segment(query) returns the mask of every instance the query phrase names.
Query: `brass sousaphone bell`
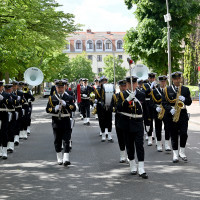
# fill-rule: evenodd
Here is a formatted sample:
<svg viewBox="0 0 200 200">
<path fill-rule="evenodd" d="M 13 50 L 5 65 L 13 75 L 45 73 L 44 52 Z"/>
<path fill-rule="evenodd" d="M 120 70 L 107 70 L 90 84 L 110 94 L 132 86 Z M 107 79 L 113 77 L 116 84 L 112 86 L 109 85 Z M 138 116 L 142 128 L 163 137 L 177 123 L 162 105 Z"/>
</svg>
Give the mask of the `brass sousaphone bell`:
<svg viewBox="0 0 200 200">
<path fill-rule="evenodd" d="M 24 73 L 24 78 L 25 82 L 29 84 L 29 85 L 33 87 L 36 86 L 40 85 L 43 82 L 44 76 L 41 70 L 35 67 L 30 67 L 32 68 L 28 68 Z M 29 91 L 29 87 L 24 87 L 23 90 L 24 93 L 27 93 Z"/>
</svg>

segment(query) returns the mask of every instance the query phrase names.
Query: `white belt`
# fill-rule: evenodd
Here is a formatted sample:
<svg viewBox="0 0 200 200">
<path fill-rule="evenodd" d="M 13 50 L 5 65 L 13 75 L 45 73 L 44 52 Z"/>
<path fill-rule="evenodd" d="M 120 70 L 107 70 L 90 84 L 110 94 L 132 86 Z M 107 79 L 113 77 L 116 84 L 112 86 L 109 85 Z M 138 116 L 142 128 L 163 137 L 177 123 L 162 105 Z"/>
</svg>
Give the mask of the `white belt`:
<svg viewBox="0 0 200 200">
<path fill-rule="evenodd" d="M 88 99 L 89 101 L 90 97 L 81 97 L 81 99 Z"/>
<path fill-rule="evenodd" d="M 145 100 L 150 100 L 150 98 L 145 98 Z"/>
<path fill-rule="evenodd" d="M 63 117 L 61 118 L 66 117 L 70 117 L 70 114 L 61 114 L 60 117 Z M 59 115 L 60 114 L 49 114 L 55 117 L 59 117 Z"/>
<path fill-rule="evenodd" d="M 18 106 L 14 107 L 16 108 L 22 108 L 22 105 Z"/>
<path fill-rule="evenodd" d="M 122 112 L 118 112 L 126 116 L 133 118 L 142 118 L 144 116 L 142 115 L 134 114 Z"/>
<path fill-rule="evenodd" d="M 3 111 L 7 112 L 7 109 L 5 108 L 0 108 L 0 111 L 4 112 Z"/>
<path fill-rule="evenodd" d="M 28 105 L 27 101 L 25 104 L 24 102 L 24 105 Z"/>
<path fill-rule="evenodd" d="M 7 109 L 8 113 L 9 112 L 15 111 L 15 109 Z"/>
</svg>

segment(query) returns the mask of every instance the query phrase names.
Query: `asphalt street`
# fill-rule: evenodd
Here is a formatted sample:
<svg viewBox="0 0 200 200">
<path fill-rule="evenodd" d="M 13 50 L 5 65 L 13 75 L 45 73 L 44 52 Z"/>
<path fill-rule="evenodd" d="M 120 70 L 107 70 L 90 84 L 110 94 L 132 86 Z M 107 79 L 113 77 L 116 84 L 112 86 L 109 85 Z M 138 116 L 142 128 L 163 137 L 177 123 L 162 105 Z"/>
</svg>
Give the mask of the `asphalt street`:
<svg viewBox="0 0 200 200">
<path fill-rule="evenodd" d="M 102 143 L 99 134 L 98 122 L 93 117 L 91 121 L 91 126 L 84 126 L 77 113 L 76 122 L 72 137 L 73 143 L 73 147 L 70 156 L 71 166 L 67 167 L 57 165 L 55 152 L 53 142 L 53 136 L 51 124 L 51 117 L 45 113 L 45 108 L 47 103 L 47 99 L 38 99 L 33 106 L 33 110 L 31 134 L 27 141 L 20 140 L 20 145 L 16 147 L 13 154 L 9 154 L 7 160 L 0 160 L 0 199 L 23 200 L 41 199 L 48 200 L 58 199 L 77 200 L 104 199 L 115 200 L 180 200 L 200 199 L 200 125 L 189 122 L 189 136 L 186 153 L 189 159 L 188 163 L 181 162 L 174 164 L 172 162 L 172 154 L 162 153 L 157 152 L 155 144 L 151 147 L 147 147 L 147 142 L 145 141 L 145 167 L 150 179 L 145 180 L 137 176 L 130 175 L 129 164 L 119 164 L 119 149 L 114 127 L 113 132 L 114 143 Z"/>
</svg>

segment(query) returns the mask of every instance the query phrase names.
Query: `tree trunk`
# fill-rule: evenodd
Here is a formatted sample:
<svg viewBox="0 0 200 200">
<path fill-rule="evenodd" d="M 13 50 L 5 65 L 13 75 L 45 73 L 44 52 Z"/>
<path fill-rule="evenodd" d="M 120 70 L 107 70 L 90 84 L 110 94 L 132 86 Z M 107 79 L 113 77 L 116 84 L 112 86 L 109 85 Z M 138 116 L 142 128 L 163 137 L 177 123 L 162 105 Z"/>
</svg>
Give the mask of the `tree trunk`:
<svg viewBox="0 0 200 200">
<path fill-rule="evenodd" d="M 3 74 L 4 73 L 0 72 L 0 81 L 4 80 L 3 79 Z"/>
<path fill-rule="evenodd" d="M 9 82 L 9 73 L 7 71 L 5 74 L 5 83 L 8 84 Z"/>
</svg>

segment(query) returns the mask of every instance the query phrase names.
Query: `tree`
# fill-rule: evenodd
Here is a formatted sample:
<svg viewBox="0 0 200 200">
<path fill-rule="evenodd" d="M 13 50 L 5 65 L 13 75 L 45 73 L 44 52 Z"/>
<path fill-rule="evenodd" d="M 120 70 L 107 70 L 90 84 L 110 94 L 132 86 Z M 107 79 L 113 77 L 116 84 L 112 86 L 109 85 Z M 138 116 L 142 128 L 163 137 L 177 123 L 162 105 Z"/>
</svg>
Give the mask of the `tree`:
<svg viewBox="0 0 200 200">
<path fill-rule="evenodd" d="M 17 77 L 19 74 L 19 79 L 24 71 L 29 67 L 33 66 L 40 67 L 45 58 L 51 56 L 53 57 L 54 52 L 59 51 L 61 53 L 63 48 L 66 43 L 66 38 L 68 34 L 78 30 L 80 30 L 80 26 L 74 24 L 74 15 L 60 11 L 55 11 L 60 5 L 53 0 L 45 1 L 47 0 L 31 0 L 27 1 L 21 0 L 2 0 L 0 3 L 0 36 L 1 40 L 0 49 L 0 79 L 2 79 L 5 72 L 9 72 L 11 77 Z"/>
<path fill-rule="evenodd" d="M 105 68 L 104 66 L 104 72 L 100 75 L 104 75 L 103 74 L 108 78 L 110 83 L 114 82 L 114 57 L 111 55 L 104 57 Z M 126 77 L 127 70 L 126 68 L 121 66 L 123 62 L 123 61 L 124 60 L 115 58 L 115 78 L 116 82 L 120 80 L 124 79 L 125 75 Z"/>
<path fill-rule="evenodd" d="M 155 1 L 151 0 L 124 0 L 129 10 L 133 4 L 137 4 L 137 8 L 135 12 L 135 15 L 138 21 L 138 25 L 135 29 L 131 28 L 127 33 L 125 37 L 125 42 L 124 46 L 125 50 L 129 53 L 134 61 L 142 60 L 145 64 L 153 70 L 160 74 L 162 73 L 166 74 L 168 66 L 167 45 L 167 31 L 166 24 L 163 17 L 166 13 L 166 0 Z M 172 21 L 170 22 L 171 30 L 171 42 L 172 64 L 172 71 L 179 69 L 179 63 L 183 56 L 183 48 L 182 46 L 183 40 L 187 45 L 188 41 L 188 34 L 192 32 L 196 28 L 189 22 L 193 22 L 200 13 L 200 8 L 199 1 L 193 0 L 184 0 L 180 1 L 174 0 L 169 0 L 169 10 L 172 17 Z"/>
<path fill-rule="evenodd" d="M 199 28 L 200 24 L 200 16 L 198 16 L 197 20 L 193 24 L 193 26 L 197 27 L 197 31 L 194 32 L 190 34 L 188 38 L 190 42 L 185 46 L 184 55 L 184 74 L 185 82 L 189 85 L 194 85 L 198 83 L 198 78 L 199 80 L 198 74 L 199 74 L 198 70 L 198 66 L 200 66 L 200 32 Z"/>
<path fill-rule="evenodd" d="M 77 55 L 75 58 L 71 58 L 69 64 L 69 66 L 65 69 L 63 70 L 62 74 L 68 73 L 69 68 L 70 70 L 69 82 L 70 81 L 72 81 L 77 80 L 81 78 L 86 78 L 90 81 L 92 82 L 94 79 L 95 75 L 92 71 L 92 65 L 91 60 L 88 60 L 86 55 L 84 51 L 81 55 Z"/>
</svg>

